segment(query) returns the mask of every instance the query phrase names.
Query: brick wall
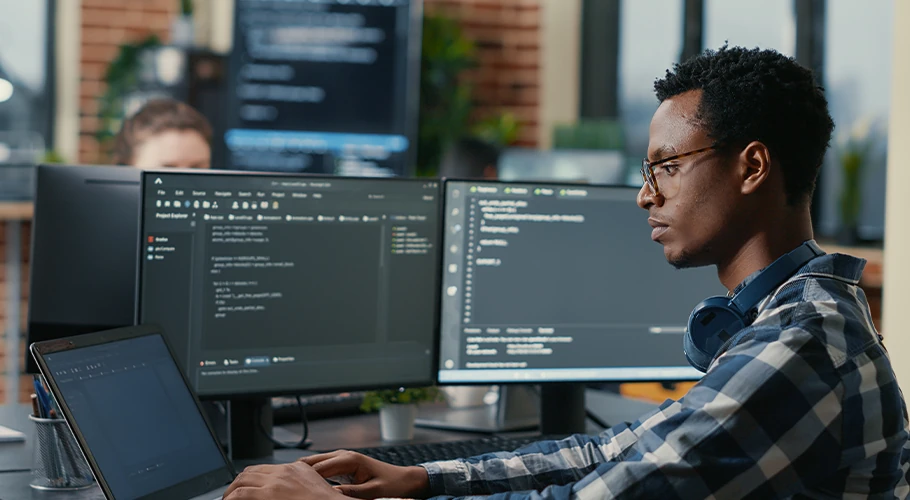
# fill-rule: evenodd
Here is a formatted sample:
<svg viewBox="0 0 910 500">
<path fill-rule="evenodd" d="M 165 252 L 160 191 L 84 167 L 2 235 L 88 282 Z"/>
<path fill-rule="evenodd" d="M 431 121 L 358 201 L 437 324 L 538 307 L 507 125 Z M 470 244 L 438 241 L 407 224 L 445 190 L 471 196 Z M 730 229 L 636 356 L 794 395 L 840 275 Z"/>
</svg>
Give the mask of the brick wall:
<svg viewBox="0 0 910 500">
<path fill-rule="evenodd" d="M 107 155 L 102 152 L 94 135 L 98 128 L 98 98 L 105 90 L 103 79 L 107 66 L 117 56 L 120 44 L 131 42 L 138 42 L 155 33 L 165 44 L 169 38 L 170 27 L 179 7 L 179 0 L 81 0 L 81 40 L 80 63 L 81 74 L 80 93 L 80 124 L 79 163 L 107 163 Z"/>
<path fill-rule="evenodd" d="M 441 14 L 460 20 L 467 36 L 477 42 L 479 66 L 470 72 L 467 79 L 475 84 L 474 95 L 478 118 L 502 111 L 511 111 L 519 120 L 522 126 L 518 145 L 532 147 L 537 145 L 539 117 L 540 89 L 541 0 L 426 0 L 425 9 L 427 13 Z"/>
<path fill-rule="evenodd" d="M 28 402 L 30 391 L 27 387 L 31 380 L 27 377 L 21 377 L 19 395 L 10 397 L 6 390 L 6 378 L 7 364 L 10 356 L 18 356 L 18 366 L 22 367 L 25 353 L 25 338 L 20 332 L 24 332 L 27 316 L 28 278 L 28 270 L 30 231 L 30 222 L 23 223 L 21 231 L 21 254 L 22 258 L 20 288 L 21 300 L 19 309 L 20 333 L 19 349 L 17 353 L 7 353 L 7 272 L 6 259 L 7 247 L 6 243 L 7 235 L 7 222 L 0 222 L 0 404 L 18 399 L 23 402 Z"/>
</svg>

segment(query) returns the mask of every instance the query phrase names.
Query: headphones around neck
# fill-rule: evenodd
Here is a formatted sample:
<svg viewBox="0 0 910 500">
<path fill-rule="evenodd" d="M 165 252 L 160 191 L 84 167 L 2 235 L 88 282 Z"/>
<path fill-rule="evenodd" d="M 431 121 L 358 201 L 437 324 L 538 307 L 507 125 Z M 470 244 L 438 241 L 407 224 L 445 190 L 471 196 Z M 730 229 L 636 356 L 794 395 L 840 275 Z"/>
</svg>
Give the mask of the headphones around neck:
<svg viewBox="0 0 910 500">
<path fill-rule="evenodd" d="M 720 296 L 711 297 L 699 303 L 690 315 L 688 326 L 683 342 L 685 355 L 691 366 L 705 373 L 711 363 L 737 332 L 752 324 L 758 314 L 758 304 L 812 259 L 825 254 L 813 240 L 804 243 L 794 250 L 780 257 L 764 270 L 750 283 L 732 297 Z"/>
</svg>

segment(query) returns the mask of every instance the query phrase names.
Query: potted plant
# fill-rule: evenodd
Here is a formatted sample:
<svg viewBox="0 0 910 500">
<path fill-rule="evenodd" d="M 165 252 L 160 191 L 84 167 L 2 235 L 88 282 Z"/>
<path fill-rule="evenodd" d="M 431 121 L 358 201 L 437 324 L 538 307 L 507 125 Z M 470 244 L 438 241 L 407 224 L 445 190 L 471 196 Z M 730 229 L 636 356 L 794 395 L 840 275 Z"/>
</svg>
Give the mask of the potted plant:
<svg viewBox="0 0 910 500">
<path fill-rule="evenodd" d="M 441 15 L 428 14 L 423 19 L 420 80 L 418 141 L 417 148 L 417 173 L 421 176 L 435 176 L 444 155 L 457 141 L 468 138 L 476 138 L 500 147 L 509 145 L 518 138 L 520 126 L 517 118 L 512 113 L 500 112 L 482 116 L 474 116 L 474 86 L 466 77 L 465 72 L 478 66 L 476 43 L 468 37 L 457 20 Z"/>
<path fill-rule="evenodd" d="M 171 31 L 171 44 L 180 47 L 192 47 L 194 43 L 194 34 L 193 13 L 194 9 L 193 0 L 179 0 L 180 10 L 180 15 L 175 17 L 172 22 Z"/>
<path fill-rule="evenodd" d="M 412 439 L 414 434 L 414 423 L 417 412 L 417 404 L 424 402 L 434 402 L 442 399 L 438 387 L 431 386 L 419 388 L 403 388 L 375 391 L 370 391 L 365 394 L 361 409 L 368 412 L 378 410 L 380 414 L 380 428 L 382 441 L 403 441 Z"/>
<path fill-rule="evenodd" d="M 861 120 L 853 128 L 848 136 L 841 139 L 838 156 L 838 163 L 842 172 L 842 185 L 839 200 L 839 212 L 841 225 L 837 235 L 837 242 L 842 245 L 850 246 L 857 244 L 859 219 L 862 207 L 862 200 L 863 180 L 870 164 L 874 145 L 875 134 L 870 120 Z"/>
</svg>

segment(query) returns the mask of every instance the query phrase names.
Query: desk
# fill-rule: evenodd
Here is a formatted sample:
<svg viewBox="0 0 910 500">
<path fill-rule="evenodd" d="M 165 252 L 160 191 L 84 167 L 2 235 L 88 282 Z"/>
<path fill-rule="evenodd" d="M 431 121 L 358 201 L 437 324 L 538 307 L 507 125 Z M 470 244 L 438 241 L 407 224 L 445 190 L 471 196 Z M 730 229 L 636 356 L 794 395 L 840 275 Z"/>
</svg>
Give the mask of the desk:
<svg viewBox="0 0 910 500">
<path fill-rule="evenodd" d="M 31 408 L 24 405 L 0 405 L 0 424 L 22 431 L 28 436 L 25 443 L 0 443 L 0 500 L 52 499 L 57 500 L 77 500 L 104 499 L 99 488 L 95 487 L 77 492 L 42 492 L 30 488 L 34 425 L 26 417 Z M 309 436 L 315 450 L 331 450 L 341 448 L 358 448 L 384 445 L 380 438 L 378 414 L 360 415 L 315 421 L 310 423 Z M 417 428 L 412 443 L 427 443 L 468 439 L 479 435 Z M 277 450 L 270 459 L 240 462 L 235 465 L 238 471 L 249 465 L 257 463 L 287 463 L 315 452 L 300 450 Z M 275 435 L 282 440 L 299 439 L 301 428 L 300 423 L 277 428 Z"/>
<path fill-rule="evenodd" d="M 24 433 L 27 439 L 23 442 L 7 443 L 0 443 L 0 473 L 20 471 L 30 472 L 32 465 L 32 447 L 34 440 L 35 424 L 27 418 L 31 410 L 30 406 L 18 404 L 0 406 L 0 424 Z M 1 494 L 0 499 L 6 500 Z M 1 487 L 0 491 L 5 491 Z"/>
<path fill-rule="evenodd" d="M 0 405 L 0 423 L 25 433 L 27 438 L 25 443 L 10 443 L 0 444 L 0 500 L 50 499 L 59 500 L 82 500 L 104 498 L 97 487 L 77 492 L 40 492 L 29 487 L 34 426 L 26 417 L 31 408 L 26 405 Z M 391 444 L 383 442 L 380 438 L 378 414 L 374 413 L 314 421 L 309 424 L 309 438 L 313 443 L 312 450 L 328 450 L 372 447 Z M 634 421 L 644 413 L 655 408 L 654 404 L 623 398 L 618 395 L 589 389 L 586 393 L 586 407 L 612 425 L 622 422 Z M 430 429 L 417 427 L 412 443 L 429 443 L 464 440 L 482 435 L 478 434 Z M 237 462 L 234 467 L 239 471 L 247 466 L 259 463 L 287 463 L 315 452 L 300 450 L 276 450 L 274 456 L 261 460 Z M 301 424 L 290 424 L 276 428 L 274 434 L 279 440 L 297 441 L 302 432 Z M 587 432 L 595 434 L 601 430 L 588 421 Z"/>
</svg>

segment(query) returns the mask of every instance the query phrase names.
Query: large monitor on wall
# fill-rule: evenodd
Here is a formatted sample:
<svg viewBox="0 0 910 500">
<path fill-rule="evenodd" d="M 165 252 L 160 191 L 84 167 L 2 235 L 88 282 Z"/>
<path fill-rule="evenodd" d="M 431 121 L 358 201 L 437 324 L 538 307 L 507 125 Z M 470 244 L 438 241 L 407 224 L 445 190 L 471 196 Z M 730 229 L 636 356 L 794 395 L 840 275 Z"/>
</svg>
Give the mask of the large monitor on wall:
<svg viewBox="0 0 910 500">
<path fill-rule="evenodd" d="M 415 158 L 419 72 L 421 0 L 236 0 L 233 45 L 229 64 L 228 93 L 227 167 L 234 169 L 379 176 L 411 174 Z"/>
<path fill-rule="evenodd" d="M 138 249 L 138 221 L 140 190 L 140 171 L 135 168 L 107 166 L 39 165 L 36 170 L 35 203 L 31 245 L 28 322 L 27 327 L 28 343 L 43 341 L 130 325 L 135 319 L 135 290 Z M 38 369 L 31 355 L 27 353 L 25 359 L 27 373 L 38 373 Z"/>
<path fill-rule="evenodd" d="M 431 383 L 435 376 L 436 333 L 438 329 L 439 215 L 441 192 L 438 181 L 410 179 L 375 179 L 232 173 L 188 173 L 146 172 L 143 179 L 139 305 L 139 321 L 162 326 L 198 395 L 208 398 L 313 393 Z"/>
<path fill-rule="evenodd" d="M 578 185 L 447 181 L 445 185 L 443 266 L 439 382 L 448 384 L 473 383 L 692 380 L 702 375 L 687 363 L 681 344 L 691 309 L 706 297 L 723 292 L 714 268 L 676 270 L 666 262 L 661 245 L 651 240 L 647 214 L 636 205 L 637 188 Z"/>
</svg>

